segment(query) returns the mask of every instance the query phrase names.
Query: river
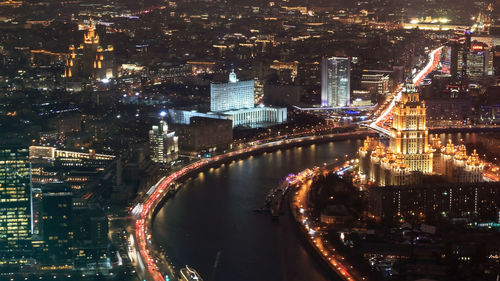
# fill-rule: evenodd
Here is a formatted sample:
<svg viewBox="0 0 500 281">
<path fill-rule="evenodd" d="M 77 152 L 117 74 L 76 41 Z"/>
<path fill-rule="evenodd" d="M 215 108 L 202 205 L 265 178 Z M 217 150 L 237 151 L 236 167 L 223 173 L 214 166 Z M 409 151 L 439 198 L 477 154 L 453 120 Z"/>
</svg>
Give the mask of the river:
<svg viewBox="0 0 500 281">
<path fill-rule="evenodd" d="M 262 207 L 265 197 L 270 189 L 278 185 L 281 179 L 291 173 L 295 173 L 307 168 L 333 162 L 337 158 L 341 159 L 355 154 L 362 140 L 348 140 L 295 148 L 262 154 L 225 164 L 218 168 L 208 170 L 191 179 L 187 180 L 176 196 L 168 200 L 158 213 L 153 224 L 153 242 L 156 247 L 161 246 L 165 249 L 173 263 L 179 266 L 189 265 L 195 268 L 206 281 L 224 280 L 255 281 L 331 280 L 317 262 L 305 248 L 289 218 L 282 215 L 278 223 L 272 222 L 269 215 L 253 213 L 254 209 Z M 442 135 L 443 142 L 446 136 L 451 136 L 454 140 L 463 139 L 467 142 L 475 142 L 475 134 Z"/>
</svg>

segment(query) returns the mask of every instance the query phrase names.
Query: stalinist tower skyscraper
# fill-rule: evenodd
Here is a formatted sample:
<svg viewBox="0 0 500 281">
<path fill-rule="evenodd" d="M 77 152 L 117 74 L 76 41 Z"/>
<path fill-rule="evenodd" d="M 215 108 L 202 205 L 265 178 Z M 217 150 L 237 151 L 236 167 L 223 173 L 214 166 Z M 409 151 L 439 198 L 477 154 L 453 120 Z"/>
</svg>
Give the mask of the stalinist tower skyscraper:
<svg viewBox="0 0 500 281">
<path fill-rule="evenodd" d="M 392 126 L 390 132 L 390 150 L 397 156 L 403 157 L 404 163 L 410 171 L 418 171 L 425 174 L 432 172 L 432 159 L 433 155 L 428 143 L 428 130 L 426 126 L 426 107 L 424 102 L 420 100 L 419 94 L 412 82 L 410 77 L 403 90 L 401 98 L 395 105 L 393 112 L 393 117 Z"/>
</svg>

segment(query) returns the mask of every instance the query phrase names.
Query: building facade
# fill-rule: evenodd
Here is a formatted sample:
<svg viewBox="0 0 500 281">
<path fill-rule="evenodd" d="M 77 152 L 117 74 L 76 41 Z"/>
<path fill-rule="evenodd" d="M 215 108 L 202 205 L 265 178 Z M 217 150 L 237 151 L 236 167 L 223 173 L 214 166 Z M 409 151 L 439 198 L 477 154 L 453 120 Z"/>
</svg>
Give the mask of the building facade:
<svg viewBox="0 0 500 281">
<path fill-rule="evenodd" d="M 168 127 L 167 123 L 163 120 L 161 120 L 159 125 L 153 125 L 151 130 L 149 132 L 149 141 L 151 156 L 151 158 L 154 162 L 162 164 L 166 164 L 177 158 L 178 154 L 178 138 L 175 134 L 175 132 L 168 132 Z"/>
<path fill-rule="evenodd" d="M 31 175 L 27 148 L 9 147 L 0 147 L 0 246 L 0 255 L 8 254 L 10 257 L 15 253 L 21 253 L 27 249 L 30 243 L 32 232 L 32 203 L 30 175 Z"/>
<path fill-rule="evenodd" d="M 418 92 L 410 81 L 403 90 L 401 98 L 395 105 L 393 111 L 393 120 L 389 135 L 390 141 L 388 148 L 378 142 L 368 137 L 363 146 L 359 149 L 360 171 L 361 176 L 367 183 L 382 186 L 392 186 L 413 185 L 421 183 L 425 176 L 436 175 L 443 175 L 448 182 L 465 183 L 483 181 L 484 164 L 475 152 L 468 156 L 464 145 L 456 146 L 450 142 L 447 146 L 442 145 L 440 140 L 436 135 L 432 139 L 432 143 L 429 143 L 429 137 L 426 125 L 426 107 L 424 102 L 420 100 Z"/>
<path fill-rule="evenodd" d="M 233 140 L 233 132 L 231 120 L 219 119 L 200 117 L 192 117 L 189 125 L 180 125 L 176 127 L 176 131 L 179 136 L 179 147 L 184 151 L 194 152 L 207 151 L 205 152 L 219 151 L 230 148 Z"/>
<path fill-rule="evenodd" d="M 490 221 L 497 221 L 499 209 L 498 202 L 500 199 L 500 183 L 476 183 L 419 185 L 415 185 L 402 187 L 393 186 L 387 187 L 375 187 L 369 190 L 369 206 L 370 214 L 380 221 L 393 221 L 402 219 L 408 221 L 437 221 L 443 218 L 449 218 L 474 219 Z"/>
<path fill-rule="evenodd" d="M 174 124 L 190 124 L 191 117 L 204 117 L 208 118 L 232 120 L 233 127 L 241 126 L 258 127 L 275 124 L 283 123 L 287 121 L 287 108 L 280 108 L 260 106 L 254 107 L 254 80 L 240 82 L 237 78 L 235 73 L 231 72 L 229 76 L 229 82 L 224 84 L 211 84 L 211 91 L 210 112 L 201 112 L 194 110 L 183 110 L 169 109 L 169 115 Z"/>
<path fill-rule="evenodd" d="M 213 112 L 220 112 L 232 110 L 236 110 L 250 108 L 254 108 L 254 80 L 243 81 L 239 81 L 235 73 L 231 72 L 229 76 L 229 82 L 220 84 L 211 83 L 210 102 L 210 110 Z"/>
<path fill-rule="evenodd" d="M 95 26 L 91 20 L 89 27 L 84 34 L 84 42 L 78 46 L 72 45 L 69 46 L 69 53 L 66 59 L 66 63 L 64 76 L 67 78 L 87 78 L 91 77 L 97 80 L 102 80 L 114 78 L 117 72 L 114 61 L 114 48 L 111 44 L 104 47 L 100 44 L 100 39 L 95 29 Z"/>
<path fill-rule="evenodd" d="M 368 72 L 362 74 L 361 79 L 361 85 L 363 89 L 369 91 L 370 94 L 375 94 L 384 95 L 389 94 L 390 90 L 390 77 L 389 73 L 384 73 L 370 72 L 366 71 Z"/>
<path fill-rule="evenodd" d="M 342 107 L 349 106 L 350 102 L 350 58 L 334 57 L 329 58 L 323 57 L 321 65 L 321 107 Z"/>
</svg>

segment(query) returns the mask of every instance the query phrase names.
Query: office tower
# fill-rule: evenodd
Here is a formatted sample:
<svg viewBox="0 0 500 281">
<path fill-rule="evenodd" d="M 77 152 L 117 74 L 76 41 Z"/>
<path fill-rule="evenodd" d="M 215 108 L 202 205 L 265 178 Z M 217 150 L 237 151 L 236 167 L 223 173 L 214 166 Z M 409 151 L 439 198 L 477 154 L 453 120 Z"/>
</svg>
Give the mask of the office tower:
<svg viewBox="0 0 500 281">
<path fill-rule="evenodd" d="M 30 172 L 29 153 L 27 148 L 11 147 L 0 147 L 0 251 L 4 253 L 9 252 L 22 252 L 26 250 L 30 242 L 32 231 L 32 216 Z"/>
<path fill-rule="evenodd" d="M 43 240 L 45 245 L 42 256 L 43 262 L 53 264 L 69 262 L 71 255 L 70 248 L 73 237 L 72 224 L 72 191 L 70 185 L 62 183 L 51 183 L 42 185 L 41 214 L 41 231 Z"/>
<path fill-rule="evenodd" d="M 370 95 L 374 94 L 383 95 L 389 94 L 390 90 L 390 76 L 388 72 L 384 71 L 364 71 L 361 78 L 361 82 L 362 88 L 370 93 Z"/>
<path fill-rule="evenodd" d="M 151 159 L 155 162 L 165 164 L 177 158 L 178 150 L 178 138 L 175 134 L 175 132 L 168 132 L 168 127 L 167 123 L 163 120 L 161 120 L 159 125 L 153 125 L 151 130 L 149 132 L 149 140 L 151 155 Z"/>
<path fill-rule="evenodd" d="M 254 108 L 254 80 L 243 81 L 239 81 L 234 71 L 229 74 L 229 82 L 219 84 L 211 83 L 210 104 L 210 110 L 213 112 L 218 112 L 250 108 Z"/>
<path fill-rule="evenodd" d="M 321 73 L 322 77 L 321 82 L 321 107 L 342 107 L 350 105 L 350 58 L 334 57 L 328 58 L 324 57 L 322 60 L 321 69 Z"/>
<path fill-rule="evenodd" d="M 470 42 L 470 33 L 466 38 L 464 44 L 460 44 L 460 42 L 455 41 L 450 43 L 450 70 L 453 80 L 460 81 L 462 90 L 465 90 L 468 86 L 469 80 L 475 81 L 485 77 L 494 75 L 494 69 L 493 65 L 494 55 L 493 48 L 484 43 L 476 41 Z"/>
</svg>

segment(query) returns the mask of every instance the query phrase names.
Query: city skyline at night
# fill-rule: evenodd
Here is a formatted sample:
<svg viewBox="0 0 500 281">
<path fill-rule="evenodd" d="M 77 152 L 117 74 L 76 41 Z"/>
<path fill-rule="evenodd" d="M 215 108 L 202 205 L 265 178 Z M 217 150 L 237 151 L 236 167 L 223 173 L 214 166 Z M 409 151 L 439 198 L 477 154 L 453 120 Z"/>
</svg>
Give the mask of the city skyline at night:
<svg viewBox="0 0 500 281">
<path fill-rule="evenodd" d="M 85 281 L 259 280 L 336 281 L 498 281 L 500 277 L 500 0 L 433 0 L 299 1 L 223 0 L 66 1 L 0 0 L 0 281 L 70 280 Z"/>
</svg>

